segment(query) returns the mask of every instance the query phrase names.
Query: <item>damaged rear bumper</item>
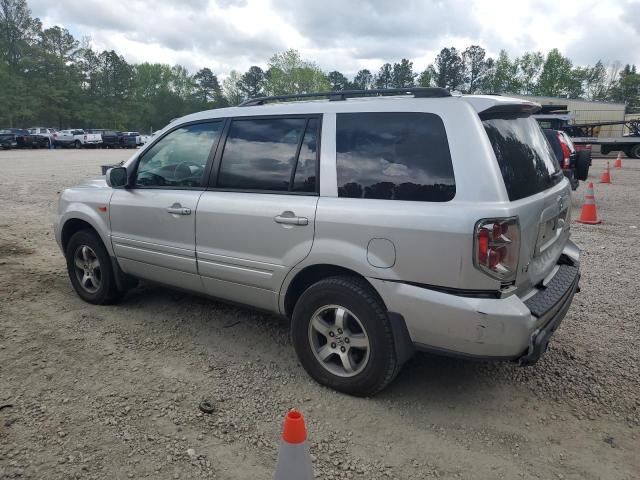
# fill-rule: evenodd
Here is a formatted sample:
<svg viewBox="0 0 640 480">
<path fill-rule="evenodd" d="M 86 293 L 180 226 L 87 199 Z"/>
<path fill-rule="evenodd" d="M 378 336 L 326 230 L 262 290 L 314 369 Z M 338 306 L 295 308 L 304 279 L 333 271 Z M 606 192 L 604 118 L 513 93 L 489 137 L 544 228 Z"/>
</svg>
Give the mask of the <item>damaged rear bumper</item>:
<svg viewBox="0 0 640 480">
<path fill-rule="evenodd" d="M 404 320 L 412 343 L 416 349 L 453 356 L 485 360 L 503 360 L 516 361 L 523 365 L 530 365 L 536 362 L 545 351 L 551 337 L 568 311 L 574 295 L 579 289 L 578 284 L 580 276 L 577 247 L 570 242 L 558 263 L 555 273 L 545 286 L 536 288 L 523 298 L 513 295 L 502 298 L 488 298 L 484 296 L 459 295 L 414 285 L 377 279 L 369 279 L 381 296 L 390 312 L 399 316 Z"/>
</svg>

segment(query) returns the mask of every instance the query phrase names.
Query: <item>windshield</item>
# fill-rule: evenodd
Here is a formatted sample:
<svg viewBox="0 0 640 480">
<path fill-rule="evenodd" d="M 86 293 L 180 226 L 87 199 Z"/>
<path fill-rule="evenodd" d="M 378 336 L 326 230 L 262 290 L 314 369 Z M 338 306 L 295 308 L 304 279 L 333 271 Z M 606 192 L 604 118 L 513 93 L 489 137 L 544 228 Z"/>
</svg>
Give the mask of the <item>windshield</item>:
<svg viewBox="0 0 640 480">
<path fill-rule="evenodd" d="M 517 200 L 545 190 L 559 183 L 563 177 L 559 175 L 560 167 L 553 152 L 540 127 L 534 118 L 528 116 L 500 114 L 483 118 L 483 124 L 490 140 L 500 168 L 510 200 Z"/>
</svg>

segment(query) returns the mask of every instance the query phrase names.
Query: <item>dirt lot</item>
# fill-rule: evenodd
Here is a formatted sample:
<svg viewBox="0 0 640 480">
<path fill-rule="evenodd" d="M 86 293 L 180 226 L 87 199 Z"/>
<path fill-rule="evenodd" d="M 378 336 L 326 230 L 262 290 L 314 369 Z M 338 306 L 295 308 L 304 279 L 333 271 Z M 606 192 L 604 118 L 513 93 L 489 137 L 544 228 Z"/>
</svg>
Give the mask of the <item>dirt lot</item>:
<svg viewBox="0 0 640 480">
<path fill-rule="evenodd" d="M 98 307 L 83 303 L 73 292 L 50 226 L 60 190 L 99 172 L 99 165 L 125 159 L 131 151 L 56 151 L 0 151 L 0 405 L 14 405 L 0 410 L 0 478 L 158 478 L 272 479 L 282 415 L 290 406 L 300 407 L 307 418 L 317 479 L 499 478 L 630 479 L 640 477 L 640 298 L 638 294 L 640 263 L 640 161 L 625 159 L 623 171 L 613 171 L 613 185 L 595 185 L 601 226 L 573 225 L 573 237 L 583 250 L 582 289 L 544 358 L 534 367 L 478 363 L 417 354 L 391 387 L 373 399 L 353 399 L 318 386 L 309 379 L 296 360 L 285 320 L 153 286 L 141 285 L 116 306 Z M 204 397 L 213 400 L 216 410 L 211 416 L 200 413 L 197 405 Z M 577 218 L 584 191 L 582 185 L 575 195 L 573 218 Z M 594 160 L 593 179 L 603 170 L 603 160 Z"/>
</svg>

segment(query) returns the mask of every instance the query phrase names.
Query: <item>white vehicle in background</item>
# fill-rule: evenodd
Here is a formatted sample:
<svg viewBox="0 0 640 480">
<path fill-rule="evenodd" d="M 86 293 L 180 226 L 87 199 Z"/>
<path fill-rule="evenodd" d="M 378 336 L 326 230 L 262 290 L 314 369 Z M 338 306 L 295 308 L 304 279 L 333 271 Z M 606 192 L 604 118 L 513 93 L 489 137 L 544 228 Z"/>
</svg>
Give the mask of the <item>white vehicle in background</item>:
<svg viewBox="0 0 640 480">
<path fill-rule="evenodd" d="M 58 132 L 63 140 L 62 143 L 65 146 L 72 146 L 76 148 L 91 146 L 98 147 L 102 142 L 102 136 L 98 133 L 88 133 L 81 129 L 70 129 Z"/>
<path fill-rule="evenodd" d="M 141 134 L 138 132 L 122 132 L 124 137 L 131 137 L 135 138 L 135 146 L 141 146 L 145 143 L 142 138 Z"/>
<path fill-rule="evenodd" d="M 51 147 L 51 145 L 55 144 L 56 134 L 57 136 L 57 132 L 54 128 L 38 127 L 32 127 L 28 129 L 29 133 L 36 136 L 46 137 L 48 140 L 48 147 Z"/>
</svg>

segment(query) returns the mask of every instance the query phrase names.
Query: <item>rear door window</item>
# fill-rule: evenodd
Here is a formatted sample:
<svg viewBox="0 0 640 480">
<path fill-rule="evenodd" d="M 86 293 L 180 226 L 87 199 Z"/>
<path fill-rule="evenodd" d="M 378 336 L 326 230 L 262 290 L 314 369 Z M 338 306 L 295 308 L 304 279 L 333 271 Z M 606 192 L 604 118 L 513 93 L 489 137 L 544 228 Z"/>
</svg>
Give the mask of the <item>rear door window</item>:
<svg viewBox="0 0 640 480">
<path fill-rule="evenodd" d="M 273 117 L 275 118 L 234 119 L 230 126 L 221 160 L 216 186 L 218 188 L 254 191 L 316 193 L 318 156 L 318 138 L 319 120 L 315 118 L 293 117 Z"/>
<path fill-rule="evenodd" d="M 339 197 L 439 202 L 450 201 L 455 195 L 455 180 L 448 142 L 443 122 L 439 116 L 429 113 L 405 112 L 376 112 L 372 113 L 343 113 L 337 115 L 336 142 L 338 193 Z"/>
<path fill-rule="evenodd" d="M 500 168 L 507 192 L 510 200 L 515 201 L 535 194 L 545 190 L 559 183 L 563 177 L 555 154 L 536 120 L 529 116 L 497 114 L 482 118 L 484 127 L 491 143 Z"/>
</svg>

